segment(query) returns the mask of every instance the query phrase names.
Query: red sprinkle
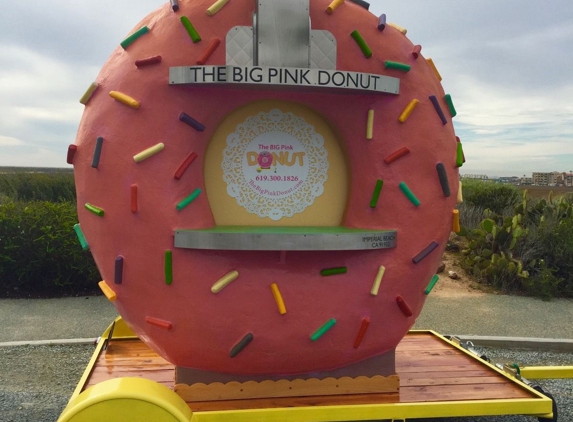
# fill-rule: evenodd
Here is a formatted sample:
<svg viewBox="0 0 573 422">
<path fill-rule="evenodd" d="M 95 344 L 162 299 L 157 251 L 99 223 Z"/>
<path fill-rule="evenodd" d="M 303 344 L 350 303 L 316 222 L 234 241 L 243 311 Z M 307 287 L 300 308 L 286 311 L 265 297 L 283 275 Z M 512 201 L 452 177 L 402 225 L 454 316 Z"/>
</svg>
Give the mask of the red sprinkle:
<svg viewBox="0 0 573 422">
<path fill-rule="evenodd" d="M 219 46 L 221 42 L 220 38 L 215 38 L 210 41 L 210 42 L 206 49 L 201 56 L 197 59 L 196 64 L 200 65 L 204 65 L 213 53 Z"/>
<path fill-rule="evenodd" d="M 131 185 L 131 212 L 133 213 L 137 213 L 138 211 L 138 189 L 137 185 Z"/>
<path fill-rule="evenodd" d="M 172 330 L 173 326 L 171 322 L 151 317 L 146 317 L 146 321 L 147 323 L 169 331 Z"/>
<path fill-rule="evenodd" d="M 135 61 L 135 65 L 139 68 L 143 67 L 160 63 L 162 61 L 162 57 L 160 56 L 155 56 L 147 58 L 138 60 Z"/>
<path fill-rule="evenodd" d="M 69 164 L 73 164 L 74 158 L 77 150 L 77 146 L 72 144 L 73 145 L 69 145 L 68 149 L 67 158 L 67 163 Z"/>
<path fill-rule="evenodd" d="M 419 56 L 421 52 L 422 47 L 420 45 L 416 45 L 413 50 L 412 53 L 412 57 L 413 55 L 414 59 L 418 59 Z"/>
<path fill-rule="evenodd" d="M 406 317 L 409 317 L 413 315 L 411 309 L 401 296 L 396 296 L 396 301 L 400 309 Z"/>
<path fill-rule="evenodd" d="M 404 147 L 396 151 L 384 159 L 385 164 L 390 164 L 395 161 L 410 153 L 410 150 L 406 147 Z"/>
<path fill-rule="evenodd" d="M 192 152 L 179 167 L 174 176 L 175 180 L 180 180 L 183 175 L 188 168 L 191 164 L 197 157 L 197 154 L 194 152 Z"/>
<path fill-rule="evenodd" d="M 363 319 L 356 338 L 354 343 L 354 347 L 355 349 L 359 347 L 369 326 L 370 322 L 370 318 L 365 317 Z"/>
</svg>

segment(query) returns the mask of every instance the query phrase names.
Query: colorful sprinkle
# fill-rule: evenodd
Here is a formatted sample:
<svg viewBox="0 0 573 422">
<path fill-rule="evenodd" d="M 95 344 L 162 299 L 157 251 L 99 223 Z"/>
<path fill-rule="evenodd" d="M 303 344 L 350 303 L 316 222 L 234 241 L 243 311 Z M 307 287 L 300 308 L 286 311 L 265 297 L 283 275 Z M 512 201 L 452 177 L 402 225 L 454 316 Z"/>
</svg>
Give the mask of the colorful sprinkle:
<svg viewBox="0 0 573 422">
<path fill-rule="evenodd" d="M 453 209 L 453 216 L 452 231 L 456 233 L 460 232 L 461 229 L 460 224 L 460 219 L 459 210 L 455 209 L 454 211 Z"/>
<path fill-rule="evenodd" d="M 198 156 L 195 152 L 193 152 L 189 154 L 189 155 L 180 166 L 177 170 L 174 176 L 175 180 L 180 180 L 181 178 L 188 168 L 192 163 Z"/>
<path fill-rule="evenodd" d="M 109 95 L 114 99 L 119 102 L 128 106 L 132 108 L 137 109 L 140 107 L 140 103 L 131 97 L 127 95 L 117 91 L 110 91 Z"/>
<path fill-rule="evenodd" d="M 391 61 L 386 60 L 384 63 L 384 67 L 387 69 L 391 69 L 398 70 L 404 72 L 408 72 L 411 70 L 411 66 L 403 63 Z"/>
<path fill-rule="evenodd" d="M 463 147 L 461 142 L 458 142 L 457 144 L 456 159 L 456 167 L 462 167 L 464 163 L 464 158 Z"/>
<path fill-rule="evenodd" d="M 385 272 L 385 268 L 384 266 L 380 266 L 379 268 L 375 279 L 370 293 L 371 293 L 372 296 L 376 296 L 378 295 L 380 286 Z"/>
<path fill-rule="evenodd" d="M 102 138 L 104 137 L 99 137 L 96 139 L 96 143 L 92 160 L 92 165 L 91 163 L 92 168 L 97 168 L 99 165 L 101 154 L 104 139 Z"/>
<path fill-rule="evenodd" d="M 147 149 L 137 154 L 133 157 L 134 161 L 137 163 L 141 162 L 155 155 L 163 150 L 165 146 L 163 143 L 159 143 L 154 146 Z"/>
<path fill-rule="evenodd" d="M 401 182 L 399 185 L 400 189 L 410 202 L 412 202 L 416 207 L 420 205 L 420 201 L 418 199 L 409 188 L 405 182 Z"/>
<path fill-rule="evenodd" d="M 345 0 L 335 0 L 330 3 L 331 4 L 327 7 L 326 11 L 328 14 L 332 14 L 334 11 L 336 9 L 341 5 L 343 4 Z"/>
<path fill-rule="evenodd" d="M 162 60 L 162 56 L 158 55 L 159 56 L 148 57 L 150 58 L 140 59 L 135 61 L 135 65 L 139 68 L 157 64 L 161 62 Z"/>
<path fill-rule="evenodd" d="M 431 58 L 428 58 L 427 61 L 430 66 L 436 75 L 440 82 L 441 80 L 442 82 L 442 78 L 433 61 Z"/>
<path fill-rule="evenodd" d="M 463 203 L 463 196 L 462 187 L 462 183 L 460 180 L 459 184 L 457 198 L 457 204 L 459 204 Z"/>
<path fill-rule="evenodd" d="M 411 308 L 409 306 L 401 296 L 397 296 L 396 298 L 396 302 L 398 306 L 402 312 L 406 317 L 409 317 L 413 315 Z"/>
<path fill-rule="evenodd" d="M 370 58 L 372 56 L 372 52 L 370 48 L 357 30 L 354 30 L 351 34 L 351 36 L 355 41 L 360 48 L 366 58 Z"/>
<path fill-rule="evenodd" d="M 414 59 L 418 59 L 419 56 L 421 52 L 422 47 L 420 46 L 422 45 L 415 45 L 413 50 L 412 53 L 412 57 L 413 55 Z"/>
<path fill-rule="evenodd" d="M 381 14 L 378 21 L 377 28 L 379 31 L 383 31 L 385 29 L 386 23 L 386 14 Z"/>
<path fill-rule="evenodd" d="M 333 327 L 336 323 L 336 319 L 332 318 L 326 322 L 319 328 L 313 333 L 312 333 L 310 337 L 311 341 L 316 341 L 320 338 Z"/>
<path fill-rule="evenodd" d="M 165 251 L 164 260 L 164 266 L 165 284 L 170 286 L 173 282 L 173 261 L 172 252 L 171 250 L 167 250 Z"/>
<path fill-rule="evenodd" d="M 77 151 L 77 145 L 75 145 L 71 144 L 73 145 L 69 145 L 68 149 L 66 162 L 69 164 L 73 164 L 74 158 Z"/>
<path fill-rule="evenodd" d="M 169 321 L 164 320 L 152 317 L 146 317 L 146 323 L 168 331 L 171 331 L 173 328 L 173 324 Z"/>
<path fill-rule="evenodd" d="M 388 156 L 384 159 L 385 164 L 390 164 L 399 159 L 405 156 L 410 153 L 410 152 L 409 148 L 405 147 L 403 147 Z"/>
<path fill-rule="evenodd" d="M 442 122 L 443 125 L 447 124 L 447 120 L 443 112 L 436 96 L 432 95 L 428 97 L 431 101 L 437 114 Z"/>
<path fill-rule="evenodd" d="M 426 288 L 424 292 L 425 295 L 428 295 L 432 290 L 435 286 L 436 284 L 439 280 L 439 276 L 437 275 L 438 274 L 434 275 L 432 279 Z"/>
<path fill-rule="evenodd" d="M 143 27 L 136 31 L 136 32 L 129 36 L 123 41 L 120 44 L 123 49 L 126 49 L 132 44 L 139 38 L 145 34 L 149 32 L 149 28 L 147 26 L 143 26 Z"/>
<path fill-rule="evenodd" d="M 117 296 L 115 292 L 109 287 L 105 281 L 99 281 L 98 285 L 108 300 L 114 302 L 117 298 Z"/>
<path fill-rule="evenodd" d="M 130 208 L 132 213 L 137 213 L 138 211 L 138 189 L 137 185 L 133 184 L 132 186 L 131 184 L 131 195 Z"/>
<path fill-rule="evenodd" d="M 183 112 L 179 115 L 179 120 L 187 124 L 195 129 L 200 132 L 202 132 L 205 130 L 205 126 L 200 123 L 196 120 L 187 114 Z"/>
<path fill-rule="evenodd" d="M 329 268 L 321 270 L 320 272 L 322 276 L 329 276 L 348 273 L 347 272 L 347 267 L 338 267 L 334 268 Z"/>
<path fill-rule="evenodd" d="M 196 64 L 200 65 L 204 65 L 210 57 L 219 46 L 221 44 L 221 40 L 219 38 L 215 38 L 210 41 L 210 42 L 206 49 L 201 56 L 197 59 Z"/>
<path fill-rule="evenodd" d="M 413 264 L 417 264 L 427 257 L 427 256 L 439 246 L 438 242 L 434 241 L 432 241 L 429 245 L 420 252 L 413 258 L 412 259 Z"/>
<path fill-rule="evenodd" d="M 276 303 L 280 314 L 285 316 L 286 312 L 286 308 L 281 294 L 277 284 L 276 283 L 272 283 L 271 285 L 271 289 Z"/>
<path fill-rule="evenodd" d="M 462 153 L 463 163 L 467 162 L 466 161 L 465 155 L 463 154 L 463 150 Z M 459 143 L 462 141 L 460 139 L 457 135 L 456 137 L 456 142 Z"/>
<path fill-rule="evenodd" d="M 352 2 L 362 7 L 367 10 L 369 10 L 370 5 L 371 4 L 363 0 L 349 0 Z"/>
<path fill-rule="evenodd" d="M 81 104 L 86 105 L 91 98 L 94 92 L 98 89 L 99 85 L 97 82 L 93 82 L 88 88 L 79 101 Z"/>
<path fill-rule="evenodd" d="M 180 17 L 181 23 L 182 23 L 193 42 L 194 43 L 200 42 L 201 41 L 201 37 L 200 36 L 190 21 L 188 17 L 184 16 Z"/>
<path fill-rule="evenodd" d="M 217 281 L 211 288 L 212 293 L 218 293 L 222 290 L 232 282 L 237 279 L 239 275 L 238 271 L 235 270 L 228 273 Z"/>
<path fill-rule="evenodd" d="M 366 139 L 370 140 L 373 138 L 373 134 L 374 114 L 374 110 L 370 109 L 368 112 L 367 120 L 367 124 Z"/>
<path fill-rule="evenodd" d="M 248 333 L 236 344 L 233 347 L 230 352 L 230 357 L 233 358 L 235 357 L 241 352 L 253 341 L 254 337 L 252 333 Z"/>
<path fill-rule="evenodd" d="M 362 342 L 368 328 L 370 324 L 370 318 L 366 317 L 362 319 L 361 325 L 357 334 L 356 338 L 354 342 L 354 348 L 357 349 L 360 345 Z"/>
<path fill-rule="evenodd" d="M 400 32 L 404 35 L 408 34 L 407 33 L 407 29 L 404 28 L 394 23 L 390 23 L 386 24 L 394 28 Z"/>
<path fill-rule="evenodd" d="M 418 104 L 420 102 L 416 99 L 413 99 L 404 109 L 399 117 L 399 122 L 404 123 L 409 117 Z"/>
<path fill-rule="evenodd" d="M 444 97 L 444 99 L 447 105 L 450 112 L 451 117 L 455 117 L 457 114 L 456 110 L 455 108 L 450 94 L 446 94 Z"/>
<path fill-rule="evenodd" d="M 123 268 L 124 260 L 123 256 L 119 256 L 115 259 L 114 276 L 114 283 L 117 284 L 122 284 L 123 278 Z"/>
<path fill-rule="evenodd" d="M 170 0 L 171 7 L 174 12 L 177 12 L 179 9 L 179 1 L 177 0 Z"/>
<path fill-rule="evenodd" d="M 372 196 L 371 200 L 370 205 L 371 208 L 375 208 L 377 205 L 379 198 L 383 185 L 383 180 L 379 179 L 378 179 L 375 186 Z"/>
<path fill-rule="evenodd" d="M 85 209 L 100 217 L 104 217 L 104 210 L 100 208 L 89 203 L 86 203 L 85 205 Z"/>
<path fill-rule="evenodd" d="M 87 250 L 89 249 L 89 245 L 81 228 L 79 223 L 75 224 L 73 228 L 77 236 L 81 246 L 83 250 Z"/>
<path fill-rule="evenodd" d="M 176 209 L 179 211 L 183 210 L 185 208 L 192 202 L 202 193 L 201 189 L 198 188 L 180 202 L 176 205 Z"/>
<path fill-rule="evenodd" d="M 445 197 L 449 197 L 451 195 L 448 177 L 447 174 L 445 167 L 443 163 L 437 163 L 436 168 L 438 175 L 439 180 L 443 193 Z"/>
<path fill-rule="evenodd" d="M 209 7 L 206 12 L 208 16 L 212 16 L 222 9 L 229 1 L 230 0 L 218 0 Z"/>
</svg>

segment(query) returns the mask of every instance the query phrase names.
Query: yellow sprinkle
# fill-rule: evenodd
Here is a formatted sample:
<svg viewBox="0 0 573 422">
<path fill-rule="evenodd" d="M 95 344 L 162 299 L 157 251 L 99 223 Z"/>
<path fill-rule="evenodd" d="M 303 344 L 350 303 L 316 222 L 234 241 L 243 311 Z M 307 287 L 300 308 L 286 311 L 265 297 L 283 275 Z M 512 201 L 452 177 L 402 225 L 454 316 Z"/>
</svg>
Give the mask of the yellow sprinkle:
<svg viewBox="0 0 573 422">
<path fill-rule="evenodd" d="M 88 88 L 84 94 L 80 99 L 80 103 L 86 106 L 88 102 L 95 91 L 96 91 L 99 86 L 98 82 L 93 82 Z"/>
<path fill-rule="evenodd" d="M 403 111 L 399 117 L 399 122 L 403 123 L 407 120 L 419 102 L 417 99 L 413 99 L 406 107 Z"/>
<path fill-rule="evenodd" d="M 336 8 L 337 8 L 342 4 L 343 4 L 345 0 L 335 0 L 330 3 L 331 4 L 327 7 L 326 11 L 328 14 L 332 14 Z"/>
<path fill-rule="evenodd" d="M 439 80 L 440 81 L 442 81 L 442 78 L 435 65 L 432 59 L 430 58 L 428 58 L 427 61 L 430 66 L 435 73 Z"/>
<path fill-rule="evenodd" d="M 396 29 L 400 32 L 405 35 L 407 34 L 407 29 L 404 28 L 396 24 L 392 23 L 388 23 L 386 24 Z"/>
<path fill-rule="evenodd" d="M 374 115 L 374 111 L 375 110 L 371 109 L 368 112 L 367 125 L 367 129 L 366 138 L 369 140 L 373 138 L 373 131 Z"/>
<path fill-rule="evenodd" d="M 118 298 L 117 297 L 116 293 L 109 287 L 105 281 L 100 281 L 98 284 L 103 293 L 109 301 L 114 301 Z"/>
<path fill-rule="evenodd" d="M 206 12 L 208 16 L 212 16 L 218 12 L 221 8 L 227 4 L 229 0 L 218 0 L 209 7 Z"/>
<path fill-rule="evenodd" d="M 377 274 L 375 279 L 370 293 L 374 296 L 377 296 L 379 291 L 380 285 L 385 272 L 385 268 L 384 266 L 380 266 Z"/>
<path fill-rule="evenodd" d="M 279 312 L 282 316 L 286 314 L 286 308 L 281 294 L 277 284 L 273 283 L 272 285 L 271 283 L 271 289 L 278 308 Z"/>
<path fill-rule="evenodd" d="M 128 106 L 133 108 L 138 109 L 140 106 L 139 102 L 127 95 L 119 92 L 117 91 L 110 91 L 109 95 L 114 99 Z"/>
<path fill-rule="evenodd" d="M 452 231 L 456 233 L 460 232 L 461 229 L 460 226 L 459 210 L 455 209 L 457 210 L 453 210 L 453 222 Z"/>
<path fill-rule="evenodd" d="M 221 278 L 212 286 L 211 291 L 214 293 L 218 293 L 233 281 L 238 278 L 239 274 L 238 271 L 235 270 L 230 272 Z"/>
<path fill-rule="evenodd" d="M 462 183 L 462 182 L 460 180 L 459 185 L 457 197 L 457 203 L 459 204 L 463 203 Z"/>
<path fill-rule="evenodd" d="M 133 157 L 135 162 L 138 163 L 149 158 L 154 155 L 158 153 L 164 149 L 164 145 L 163 143 L 159 143 L 154 146 L 147 149 L 137 154 Z"/>
</svg>

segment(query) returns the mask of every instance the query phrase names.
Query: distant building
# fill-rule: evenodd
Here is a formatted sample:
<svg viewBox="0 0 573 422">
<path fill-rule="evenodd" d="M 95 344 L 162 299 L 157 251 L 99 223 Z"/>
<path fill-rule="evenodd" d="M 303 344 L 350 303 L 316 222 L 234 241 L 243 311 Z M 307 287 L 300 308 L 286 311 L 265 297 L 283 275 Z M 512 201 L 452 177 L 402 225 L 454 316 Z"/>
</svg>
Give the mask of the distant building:
<svg viewBox="0 0 573 422">
<path fill-rule="evenodd" d="M 532 172 L 532 184 L 539 186 L 554 186 L 558 185 L 561 180 L 561 173 L 557 172 Z"/>
<path fill-rule="evenodd" d="M 573 187 L 573 173 L 563 173 L 563 178 L 564 186 L 571 187 Z"/>
<path fill-rule="evenodd" d="M 474 179 L 485 180 L 489 180 L 488 176 L 487 175 L 473 174 L 464 174 L 460 176 L 463 179 Z"/>
</svg>

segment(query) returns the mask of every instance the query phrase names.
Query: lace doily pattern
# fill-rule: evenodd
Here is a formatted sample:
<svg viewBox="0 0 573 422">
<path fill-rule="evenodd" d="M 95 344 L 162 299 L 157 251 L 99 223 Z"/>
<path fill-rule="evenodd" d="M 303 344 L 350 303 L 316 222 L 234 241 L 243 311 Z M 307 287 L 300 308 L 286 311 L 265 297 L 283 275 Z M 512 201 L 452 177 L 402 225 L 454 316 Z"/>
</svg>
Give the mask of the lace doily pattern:
<svg viewBox="0 0 573 422">
<path fill-rule="evenodd" d="M 278 109 L 274 109 L 269 112 L 263 112 L 245 119 L 227 139 L 222 162 L 223 178 L 227 185 L 227 193 L 236 200 L 238 205 L 261 218 L 269 218 L 275 221 L 301 213 L 314 203 L 315 199 L 323 193 L 329 167 L 328 152 L 324 145 L 324 138 L 305 119 L 290 112 L 284 113 Z"/>
</svg>

